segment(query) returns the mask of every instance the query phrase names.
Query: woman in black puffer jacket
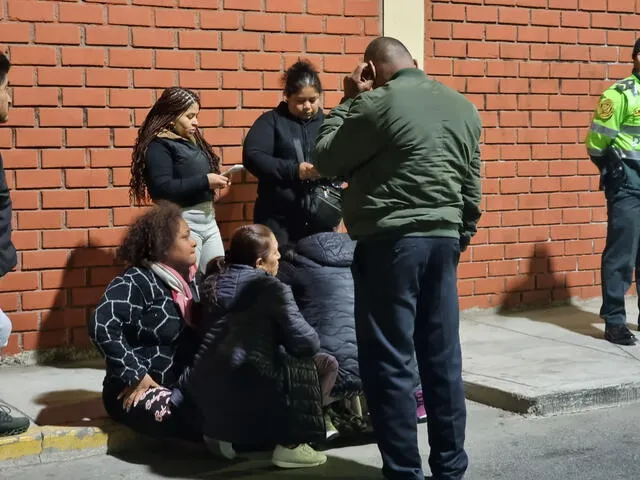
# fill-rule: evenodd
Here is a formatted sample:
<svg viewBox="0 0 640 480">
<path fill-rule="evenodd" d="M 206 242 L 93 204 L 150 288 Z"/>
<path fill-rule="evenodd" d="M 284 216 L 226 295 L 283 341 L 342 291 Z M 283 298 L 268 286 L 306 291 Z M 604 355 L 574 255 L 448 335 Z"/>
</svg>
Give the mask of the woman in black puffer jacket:
<svg viewBox="0 0 640 480">
<path fill-rule="evenodd" d="M 309 235 L 307 217 L 309 213 L 303 205 L 311 182 L 319 179 L 320 175 L 311 163 L 311 152 L 324 118 L 320 105 L 321 101 L 322 87 L 318 73 L 311 64 L 305 61 L 298 61 L 287 70 L 284 76 L 284 100 L 275 108 L 261 115 L 255 122 L 247 134 L 243 150 L 243 164 L 258 180 L 258 193 L 254 210 L 254 222 L 268 226 L 273 231 L 280 245 L 295 244 L 300 238 Z"/>
<path fill-rule="evenodd" d="M 310 447 L 307 442 L 324 440 L 326 433 L 323 405 L 327 403 L 337 374 L 337 361 L 329 355 L 318 353 L 319 345 L 318 335 L 301 315 L 289 287 L 276 278 L 280 255 L 277 242 L 271 230 L 261 224 L 241 227 L 233 234 L 227 257 L 220 257 L 210 261 L 202 292 L 202 297 L 206 335 L 192 367 L 181 377 L 179 390 L 195 400 L 202 412 L 205 441 L 214 452 L 229 459 L 236 456 L 231 444 L 277 444 L 272 459 L 275 465 L 285 468 L 311 467 L 325 463 L 326 456 Z"/>
</svg>

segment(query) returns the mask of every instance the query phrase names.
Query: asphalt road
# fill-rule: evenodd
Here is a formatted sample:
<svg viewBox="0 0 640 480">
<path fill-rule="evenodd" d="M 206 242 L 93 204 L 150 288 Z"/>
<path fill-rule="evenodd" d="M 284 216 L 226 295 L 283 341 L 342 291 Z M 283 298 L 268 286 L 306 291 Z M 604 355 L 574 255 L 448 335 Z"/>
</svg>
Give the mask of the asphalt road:
<svg viewBox="0 0 640 480">
<path fill-rule="evenodd" d="M 469 404 L 468 447 L 471 463 L 466 480 L 634 480 L 640 478 L 640 433 L 638 426 L 640 415 L 640 405 L 598 410 L 587 413 L 548 418 L 526 418 L 475 404 Z M 374 444 L 329 450 L 330 461 L 323 467 L 301 470 L 276 470 L 270 466 L 267 454 L 252 454 L 251 459 L 230 465 L 217 462 L 203 452 L 161 451 L 119 457 L 100 456 L 65 462 L 18 468 L 0 468 L 0 478 L 25 480 L 112 479 L 252 479 L 261 480 L 294 479 L 316 480 L 325 479 L 381 479 L 379 455 Z M 420 431 L 425 467 L 428 450 L 425 427 L 421 426 Z"/>
</svg>

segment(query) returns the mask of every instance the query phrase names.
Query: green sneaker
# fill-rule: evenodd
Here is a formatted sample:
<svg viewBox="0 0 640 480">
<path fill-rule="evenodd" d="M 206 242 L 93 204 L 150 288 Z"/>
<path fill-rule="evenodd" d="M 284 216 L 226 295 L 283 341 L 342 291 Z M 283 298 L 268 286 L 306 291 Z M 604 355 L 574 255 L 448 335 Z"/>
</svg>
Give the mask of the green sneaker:
<svg viewBox="0 0 640 480">
<path fill-rule="evenodd" d="M 272 463 L 278 467 L 283 468 L 302 468 L 318 466 L 326 463 L 327 459 L 326 455 L 313 449 L 309 444 L 301 444 L 294 448 L 289 448 L 279 445 L 275 447 L 272 457 Z"/>
</svg>

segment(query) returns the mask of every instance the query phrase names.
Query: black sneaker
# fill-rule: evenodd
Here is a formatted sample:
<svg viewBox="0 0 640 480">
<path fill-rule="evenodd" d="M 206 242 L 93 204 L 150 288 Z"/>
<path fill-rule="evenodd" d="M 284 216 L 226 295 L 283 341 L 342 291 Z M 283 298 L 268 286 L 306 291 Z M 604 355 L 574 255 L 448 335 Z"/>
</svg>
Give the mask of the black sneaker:
<svg viewBox="0 0 640 480">
<path fill-rule="evenodd" d="M 610 342 L 615 344 L 622 345 L 634 345 L 637 340 L 634 334 L 630 331 L 626 325 L 622 324 L 618 325 L 618 324 L 611 325 L 607 324 L 605 327 L 605 339 Z"/>
<path fill-rule="evenodd" d="M 9 407 L 5 405 L 0 405 L 0 437 L 16 435 L 24 433 L 29 428 L 30 422 L 28 418 L 24 417 L 14 417 L 10 415 L 11 411 Z"/>
</svg>

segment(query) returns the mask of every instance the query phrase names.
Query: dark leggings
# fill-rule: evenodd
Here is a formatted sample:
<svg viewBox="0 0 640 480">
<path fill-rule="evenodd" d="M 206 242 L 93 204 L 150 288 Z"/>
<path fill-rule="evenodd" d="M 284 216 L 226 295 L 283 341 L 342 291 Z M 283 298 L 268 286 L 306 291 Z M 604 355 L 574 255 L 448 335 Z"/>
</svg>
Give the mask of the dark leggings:
<svg viewBox="0 0 640 480">
<path fill-rule="evenodd" d="M 338 373 L 338 361 L 332 356 L 325 353 L 319 353 L 314 356 L 314 361 L 318 373 L 322 394 L 322 401 L 323 407 L 332 403 L 335 399 L 330 395 L 336 381 Z"/>
<path fill-rule="evenodd" d="M 129 427 L 136 431 L 153 437 L 164 438 L 170 437 L 191 440 L 199 440 L 202 434 L 201 429 L 201 417 L 196 406 L 185 396 L 182 402 L 177 407 L 171 403 L 172 390 L 163 387 L 149 389 L 138 403 L 127 411 L 123 408 L 123 400 L 117 398 L 124 387 L 104 385 L 103 394 L 103 401 L 106 411 L 112 419 Z M 338 364 L 336 359 L 331 355 L 320 353 L 314 356 L 314 361 L 317 370 L 321 388 L 323 405 L 327 405 L 334 400 L 330 394 L 334 386 L 338 372 Z"/>
<path fill-rule="evenodd" d="M 138 403 L 127 411 L 123 408 L 123 400 L 117 398 L 122 388 L 105 386 L 103 390 L 103 401 L 106 411 L 112 419 L 127 426 L 140 433 L 157 438 L 177 438 L 198 441 L 202 436 L 199 410 L 185 398 L 178 408 L 170 402 L 172 391 L 163 387 L 149 389 Z"/>
</svg>

